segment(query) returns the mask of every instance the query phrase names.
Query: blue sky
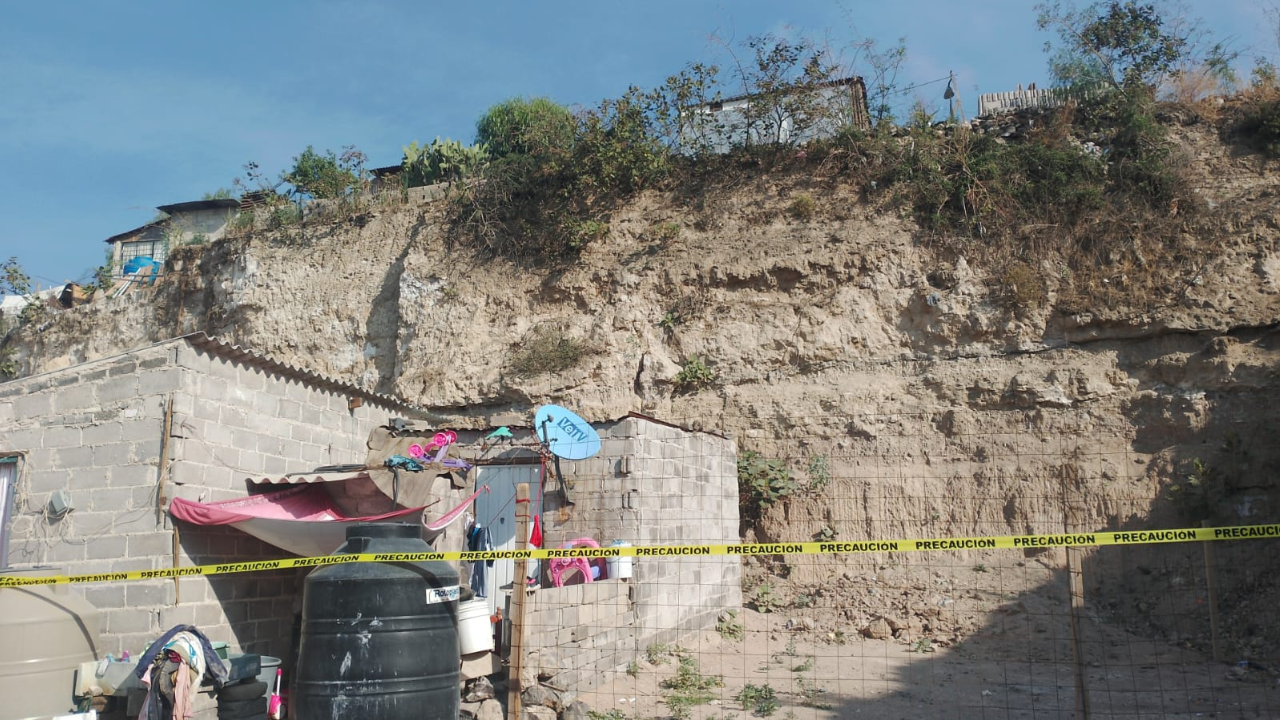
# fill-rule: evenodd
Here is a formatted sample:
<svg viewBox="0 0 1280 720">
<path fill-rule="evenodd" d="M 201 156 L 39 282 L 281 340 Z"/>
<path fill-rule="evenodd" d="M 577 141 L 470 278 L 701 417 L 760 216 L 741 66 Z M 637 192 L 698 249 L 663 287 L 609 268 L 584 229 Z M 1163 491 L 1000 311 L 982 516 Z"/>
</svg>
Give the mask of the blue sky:
<svg viewBox="0 0 1280 720">
<path fill-rule="evenodd" d="M 321 149 L 353 144 L 368 154 L 373 167 L 397 163 L 402 145 L 440 136 L 472 141 L 475 120 L 488 106 L 514 95 L 547 96 L 565 104 L 591 105 L 631 85 L 653 86 L 689 61 L 717 59 L 711 33 L 729 37 L 800 31 L 839 38 L 866 35 L 888 43 L 905 36 L 909 54 L 903 80 L 922 83 L 956 71 L 966 110 L 977 108 L 976 93 L 1009 90 L 1021 83 L 1047 83 L 1042 35 L 1035 28 L 1034 3 L 1016 0 L 860 2 L 701 2 L 697 0 L 441 3 L 356 1 L 242 3 L 68 2 L 6 4 L 0 43 L 0 260 L 13 255 L 42 284 L 81 278 L 102 261 L 106 237 L 149 221 L 157 205 L 186 201 L 231 183 L 250 159 L 274 176 L 309 144 Z M 1193 0 L 1189 10 L 1247 54 L 1276 53 L 1276 42 L 1266 31 L 1261 1 Z M 920 89 L 926 100 L 940 103 L 941 83 Z"/>
</svg>

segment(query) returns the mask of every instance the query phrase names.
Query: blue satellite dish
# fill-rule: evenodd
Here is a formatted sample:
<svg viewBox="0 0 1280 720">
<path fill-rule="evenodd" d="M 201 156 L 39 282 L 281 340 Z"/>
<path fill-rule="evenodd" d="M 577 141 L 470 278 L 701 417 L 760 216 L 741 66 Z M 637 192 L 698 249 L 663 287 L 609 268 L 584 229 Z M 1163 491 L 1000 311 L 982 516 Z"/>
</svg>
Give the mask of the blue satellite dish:
<svg viewBox="0 0 1280 720">
<path fill-rule="evenodd" d="M 583 419 L 571 411 L 556 405 L 544 405 L 538 409 L 535 415 L 535 430 L 540 441 L 556 456 L 568 460 L 580 460 L 589 458 L 597 454 L 601 448 L 601 441 L 597 432 Z"/>
</svg>

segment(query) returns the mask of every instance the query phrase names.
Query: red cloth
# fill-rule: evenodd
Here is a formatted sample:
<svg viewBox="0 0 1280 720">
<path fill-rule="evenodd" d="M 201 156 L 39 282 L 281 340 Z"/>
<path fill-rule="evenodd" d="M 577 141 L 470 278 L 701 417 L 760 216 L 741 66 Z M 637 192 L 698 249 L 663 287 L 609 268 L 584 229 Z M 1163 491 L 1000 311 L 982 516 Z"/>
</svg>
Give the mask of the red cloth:
<svg viewBox="0 0 1280 720">
<path fill-rule="evenodd" d="M 203 526 L 234 524 L 252 519 L 262 519 L 304 521 L 377 521 L 422 512 L 424 507 L 411 508 L 373 516 L 354 518 L 346 517 L 336 505 L 326 490 L 317 485 L 301 485 L 284 491 L 219 502 L 201 503 L 175 498 L 170 503 L 170 514 L 177 519 Z"/>
<path fill-rule="evenodd" d="M 540 525 L 539 516 L 535 515 L 533 522 L 529 544 L 535 548 L 541 548 L 543 540 Z"/>
</svg>

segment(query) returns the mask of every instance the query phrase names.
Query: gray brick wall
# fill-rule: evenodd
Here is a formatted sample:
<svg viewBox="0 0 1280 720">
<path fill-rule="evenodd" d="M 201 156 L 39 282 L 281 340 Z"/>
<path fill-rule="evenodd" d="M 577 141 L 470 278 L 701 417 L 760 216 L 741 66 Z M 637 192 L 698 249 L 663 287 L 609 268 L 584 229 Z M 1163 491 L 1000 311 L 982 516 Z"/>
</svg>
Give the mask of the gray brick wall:
<svg viewBox="0 0 1280 720">
<path fill-rule="evenodd" d="M 739 527 L 735 441 L 636 418 L 628 418 L 601 427 L 602 451 L 589 461 L 561 461 L 574 505 L 566 507 L 549 479 L 542 506 L 545 547 L 555 547 L 575 537 L 592 537 L 603 546 L 620 539 L 636 545 L 675 544 L 716 544 L 737 542 Z M 633 578 L 625 583 L 605 581 L 580 588 L 630 587 L 625 613 L 617 617 L 595 614 L 587 601 L 574 606 L 576 588 L 545 588 L 534 593 L 536 611 L 525 626 L 534 628 L 528 647 L 540 653 L 538 662 L 552 656 L 562 666 L 559 686 L 585 688 L 601 682 L 602 673 L 617 673 L 653 643 L 675 643 L 695 632 L 714 627 L 721 610 L 741 608 L 741 563 L 737 557 L 708 556 L 633 560 Z M 574 637 L 574 627 L 592 637 L 613 631 L 608 641 Z"/>
<path fill-rule="evenodd" d="M 248 493 L 246 478 L 313 469 L 317 465 L 363 461 L 368 432 L 394 413 L 373 403 L 348 412 L 346 396 L 197 350 L 182 339 L 146 349 L 0 385 L 0 450 L 25 453 L 8 559 L 13 566 L 54 565 L 73 573 L 152 569 L 183 565 L 277 558 L 286 553 L 230 528 L 173 527 L 166 515 L 156 519 L 165 409 L 171 396 L 174 410 L 165 496 L 210 501 L 242 497 Z M 177 623 L 194 623 L 215 640 L 224 640 L 245 650 L 288 658 L 295 611 L 300 605 L 302 572 L 283 572 L 85 585 L 74 588 L 102 612 L 103 652 L 139 652 L 159 633 Z M 52 492 L 68 491 L 74 510 L 61 519 L 45 517 L 43 509 Z"/>
</svg>

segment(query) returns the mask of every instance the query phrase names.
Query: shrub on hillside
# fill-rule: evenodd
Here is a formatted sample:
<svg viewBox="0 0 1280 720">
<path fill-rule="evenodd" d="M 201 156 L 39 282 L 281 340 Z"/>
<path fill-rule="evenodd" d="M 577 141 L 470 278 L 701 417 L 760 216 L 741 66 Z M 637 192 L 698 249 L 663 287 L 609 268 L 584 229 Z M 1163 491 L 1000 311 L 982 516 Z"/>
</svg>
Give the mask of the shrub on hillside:
<svg viewBox="0 0 1280 720">
<path fill-rule="evenodd" d="M 546 98 L 524 98 L 516 97 L 490 107 L 477 123 L 477 142 L 486 145 L 491 156 L 498 158 L 514 155 L 532 155 L 547 158 L 559 155 L 567 155 L 572 147 L 576 128 L 575 118 L 568 109 Z"/>
</svg>

